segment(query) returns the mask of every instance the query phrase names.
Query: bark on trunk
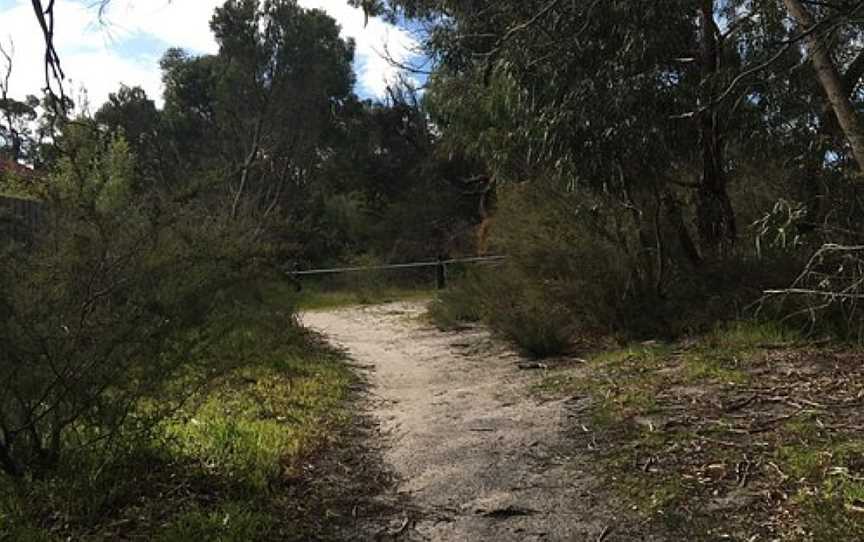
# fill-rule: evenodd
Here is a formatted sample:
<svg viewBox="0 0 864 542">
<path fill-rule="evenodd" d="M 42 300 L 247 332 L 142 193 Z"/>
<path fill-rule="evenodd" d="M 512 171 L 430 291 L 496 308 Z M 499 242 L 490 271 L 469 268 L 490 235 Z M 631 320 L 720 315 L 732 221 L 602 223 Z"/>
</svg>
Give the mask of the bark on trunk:
<svg viewBox="0 0 864 542">
<path fill-rule="evenodd" d="M 666 210 L 666 215 L 670 225 L 675 230 L 680 247 L 690 264 L 696 268 L 701 267 L 704 261 L 696 243 L 685 221 L 680 202 L 676 196 L 668 189 L 663 196 L 663 204 Z"/>
<path fill-rule="evenodd" d="M 256 123 L 254 130 L 249 152 L 248 152 L 243 164 L 241 172 L 241 179 L 237 190 L 233 199 L 231 215 L 232 219 L 236 219 L 238 214 L 239 205 L 244 192 L 246 188 L 251 170 L 260 149 L 262 126 L 263 128 L 263 116 L 261 116 Z"/>
<path fill-rule="evenodd" d="M 0 441 L 0 469 L 8 475 L 14 477 L 21 477 L 23 474 L 23 470 L 19 464 L 13 459 L 6 441 Z"/>
<path fill-rule="evenodd" d="M 858 166 L 860 172 L 864 173 L 864 128 L 846 91 L 846 85 L 840 75 L 827 47 L 816 33 L 810 33 L 805 38 L 805 44 L 818 79 L 825 93 L 840 126 L 851 148 L 853 156 Z M 800 0 L 784 0 L 785 5 L 790 14 L 801 28 L 805 32 L 812 29 L 816 23 L 812 15 Z"/>
<path fill-rule="evenodd" d="M 699 117 L 703 170 L 697 197 L 697 222 L 700 238 L 705 248 L 712 252 L 734 242 L 737 235 L 737 229 L 734 211 L 727 190 L 727 182 L 724 165 L 721 129 L 716 109 L 712 107 L 702 107 Z M 714 98 L 713 80 L 719 70 L 719 49 L 714 18 L 714 0 L 700 0 L 700 49 L 702 76 L 702 94 L 701 99 L 703 106 L 711 103 Z"/>
<path fill-rule="evenodd" d="M 831 105 L 823 95 L 823 102 L 819 112 L 819 122 L 818 135 L 815 141 L 816 145 L 809 153 L 805 153 L 791 181 L 801 187 L 801 197 L 806 206 L 806 218 L 798 224 L 798 231 L 802 234 L 811 233 L 819 228 L 823 220 L 825 211 L 824 202 L 824 191 L 821 179 L 828 149 L 822 140 L 841 141 L 846 139 Z M 851 100 L 859 81 L 864 75 L 864 52 L 859 52 L 842 75 L 843 86 L 846 97 Z"/>
</svg>

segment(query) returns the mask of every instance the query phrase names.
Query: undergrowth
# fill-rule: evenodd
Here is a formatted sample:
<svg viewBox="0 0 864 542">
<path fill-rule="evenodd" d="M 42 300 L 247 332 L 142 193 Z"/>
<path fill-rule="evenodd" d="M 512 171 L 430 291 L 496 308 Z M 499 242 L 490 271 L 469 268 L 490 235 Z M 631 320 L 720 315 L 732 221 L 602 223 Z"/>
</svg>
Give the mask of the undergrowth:
<svg viewBox="0 0 864 542">
<path fill-rule="evenodd" d="M 299 310 L 316 311 L 362 305 L 375 305 L 399 301 L 420 300 L 431 299 L 434 294 L 432 289 L 389 287 L 383 288 L 374 292 L 366 291 L 359 291 L 348 289 L 322 289 L 314 287 L 305 288 L 297 294 L 297 305 Z"/>
<path fill-rule="evenodd" d="M 266 289 L 257 319 L 235 323 L 254 348 L 242 352 L 243 362 L 197 393 L 169 418 L 146 434 L 128 433 L 117 439 L 107 454 L 80 449 L 70 453 L 56 469 L 38 478 L 16 481 L 6 477 L 0 478 L 0 540 L 106 540 L 135 538 L 167 541 L 206 540 L 304 540 L 311 536 L 326 536 L 310 518 L 308 507 L 315 508 L 314 492 L 297 499 L 292 494 L 292 481 L 310 477 L 310 464 L 321 449 L 333 447 L 351 417 L 347 404 L 354 377 L 340 355 L 297 326 L 284 306 L 294 301 L 282 285 Z"/>
<path fill-rule="evenodd" d="M 794 332 L 773 323 L 741 322 L 718 327 L 705 335 L 670 343 L 638 342 L 617 350 L 597 352 L 576 366 L 551 371 L 536 391 L 544 396 L 569 397 L 576 419 L 573 444 L 585 452 L 606 486 L 642 517 L 642 524 L 679 540 L 770 540 L 831 541 L 863 539 L 864 531 L 860 518 L 864 510 L 864 450 L 859 429 L 864 426 L 857 406 L 864 392 L 862 359 L 855 351 L 817 349 Z"/>
<path fill-rule="evenodd" d="M 484 322 L 494 331 L 511 341 L 526 355 L 537 359 L 556 355 L 566 351 L 570 347 L 576 327 L 572 312 L 542 289 L 520 285 L 517 278 L 503 269 L 471 271 L 448 289 L 438 293 L 428 307 L 427 316 L 436 327 L 443 330 L 457 329 L 471 323 Z"/>
<path fill-rule="evenodd" d="M 468 273 L 433 303 L 429 314 L 438 327 L 447 329 L 480 319 L 531 357 L 549 357 L 566 353 L 581 341 L 612 336 L 624 341 L 659 339 L 668 340 L 708 332 L 719 323 L 752 316 L 765 290 L 790 285 L 800 264 L 800 254 L 775 248 L 753 251 L 752 230 L 742 231 L 741 242 L 728 252 L 707 254 L 697 264 L 682 237 L 689 237 L 687 225 L 666 223 L 673 212 L 658 200 L 633 203 L 632 212 L 620 212 L 620 202 L 608 194 L 588 194 L 566 189 L 549 180 L 537 179 L 530 182 L 498 186 L 496 215 L 489 231 L 489 251 L 507 256 L 503 265 Z M 765 304 L 761 314 L 778 313 L 775 305 Z M 755 205 L 767 204 L 751 195 L 742 196 Z"/>
</svg>

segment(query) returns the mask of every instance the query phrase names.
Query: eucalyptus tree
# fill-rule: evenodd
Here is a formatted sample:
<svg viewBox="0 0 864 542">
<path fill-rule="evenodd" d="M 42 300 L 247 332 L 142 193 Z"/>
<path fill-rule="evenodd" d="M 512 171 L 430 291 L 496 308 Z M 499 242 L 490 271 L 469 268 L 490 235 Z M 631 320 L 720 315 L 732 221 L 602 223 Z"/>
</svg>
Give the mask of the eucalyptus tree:
<svg viewBox="0 0 864 542">
<path fill-rule="evenodd" d="M 169 139 L 162 125 L 162 117 L 154 102 L 141 87 L 131 87 L 122 85 L 116 92 L 109 94 L 107 102 L 100 107 L 94 116 L 94 120 L 106 128 L 115 136 L 122 136 L 129 146 L 136 158 L 136 168 L 138 175 L 137 184 L 157 182 L 162 185 L 170 184 L 174 165 L 168 158 L 168 147 Z"/>
<path fill-rule="evenodd" d="M 855 106 L 853 93 L 860 80 L 864 63 L 864 49 L 859 46 L 862 28 L 856 19 L 862 9 L 862 3 L 820 4 L 813 9 L 800 0 L 784 0 L 784 5 L 800 29 L 807 52 L 813 65 L 815 75 L 824 91 L 827 103 L 836 117 L 837 123 L 846 139 L 859 170 L 864 171 L 864 127 Z M 850 58 L 850 48 L 853 52 L 844 77 L 836 59 Z M 821 15 L 822 19 L 818 20 L 816 15 Z"/>
<path fill-rule="evenodd" d="M 411 18 L 424 33 L 425 52 L 436 62 L 433 84 L 475 90 L 461 94 L 450 91 L 441 100 L 444 110 L 457 108 L 464 101 L 465 122 L 446 133 L 477 148 L 497 177 L 531 178 L 526 166 L 559 169 L 569 163 L 568 179 L 579 179 L 581 186 L 627 188 L 632 196 L 636 187 L 660 191 L 669 214 L 692 203 L 693 222 L 699 234 L 699 253 L 687 250 L 694 262 L 713 254 L 724 254 L 740 232 L 728 190 L 745 163 L 758 163 L 769 156 L 773 162 L 782 154 L 820 156 L 818 145 L 843 158 L 847 144 L 836 141 L 838 123 L 824 115 L 817 79 L 824 84 L 826 69 L 806 70 L 803 57 L 823 50 L 835 66 L 840 83 L 829 94 L 828 111 L 858 98 L 853 94 L 862 66 L 857 15 L 864 2 L 837 3 L 767 0 L 700 0 L 696 3 L 670 0 L 649 3 L 551 0 L 531 2 L 470 2 L 458 0 L 353 0 L 371 13 Z M 474 108 L 467 102 L 491 103 L 500 98 L 483 119 L 484 107 Z M 854 121 L 849 102 L 844 109 L 842 128 Z M 831 144 L 814 144 L 813 129 L 824 134 Z M 800 9 L 790 14 L 789 7 L 797 5 L 813 16 L 802 24 Z M 848 99 L 838 99 L 840 86 Z"/>
<path fill-rule="evenodd" d="M 36 147 L 35 142 L 30 125 L 37 117 L 36 109 L 39 103 L 35 96 L 29 95 L 23 100 L 17 100 L 10 95 L 10 88 L 14 66 L 13 62 L 14 48 L 0 45 L 0 101 L 0 157 L 15 162 L 20 160 L 31 159 Z"/>
<path fill-rule="evenodd" d="M 216 10 L 210 23 L 220 48 L 216 55 L 195 57 L 176 49 L 167 51 L 162 61 L 165 101 L 164 119 L 178 146 L 177 155 L 192 158 L 195 167 L 217 171 L 220 178 L 227 179 L 232 214 L 236 215 L 244 201 L 270 212 L 278 206 L 292 189 L 300 189 L 309 181 L 320 161 L 330 153 L 328 142 L 337 126 L 338 114 L 353 98 L 353 42 L 341 39 L 338 24 L 321 10 L 305 10 L 293 0 L 230 0 Z"/>
<path fill-rule="evenodd" d="M 609 234 L 622 239 L 622 248 L 631 254 L 641 283 L 647 287 L 660 287 L 665 259 L 679 255 L 697 265 L 703 257 L 680 208 L 689 200 L 688 191 L 709 185 L 715 222 L 728 224 L 719 229 L 710 223 L 704 232 L 717 231 L 715 236 L 704 235 L 705 243 L 718 244 L 735 234 L 731 206 L 724 203 L 725 183 L 698 171 L 700 124 L 687 114 L 699 108 L 703 75 L 693 57 L 699 52 L 699 20 L 691 2 L 674 0 L 646 3 L 618 2 L 472 2 L 411 0 L 370 7 L 388 10 L 391 17 L 412 16 L 426 32 L 424 42 L 428 55 L 437 62 L 430 86 L 431 107 L 446 139 L 484 161 L 492 177 L 500 182 L 520 182 L 553 177 L 574 190 L 584 192 L 591 207 L 608 217 Z M 669 230 L 677 241 L 665 242 Z"/>
</svg>

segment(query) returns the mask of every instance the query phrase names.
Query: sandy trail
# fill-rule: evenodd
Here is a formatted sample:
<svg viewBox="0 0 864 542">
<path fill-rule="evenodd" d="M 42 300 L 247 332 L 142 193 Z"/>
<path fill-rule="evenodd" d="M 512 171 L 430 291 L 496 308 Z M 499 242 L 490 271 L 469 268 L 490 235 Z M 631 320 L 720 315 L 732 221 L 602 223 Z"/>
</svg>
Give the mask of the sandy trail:
<svg viewBox="0 0 864 542">
<path fill-rule="evenodd" d="M 568 422 L 565 402 L 540 402 L 530 394 L 530 386 L 541 376 L 539 371 L 523 371 L 516 366 L 520 358 L 479 329 L 457 332 L 441 332 L 417 318 L 424 310 L 422 303 L 396 303 L 379 306 L 303 314 L 304 324 L 326 335 L 333 343 L 346 349 L 358 364 L 369 365 L 374 405 L 372 414 L 379 420 L 386 436 L 385 459 L 401 479 L 399 488 L 422 513 L 399 536 L 409 539 L 447 541 L 612 540 L 604 534 L 613 518 L 596 516 L 593 495 L 597 483 L 578 469 L 579 461 L 573 461 L 561 451 L 574 448 L 561 446 L 562 429 Z"/>
</svg>

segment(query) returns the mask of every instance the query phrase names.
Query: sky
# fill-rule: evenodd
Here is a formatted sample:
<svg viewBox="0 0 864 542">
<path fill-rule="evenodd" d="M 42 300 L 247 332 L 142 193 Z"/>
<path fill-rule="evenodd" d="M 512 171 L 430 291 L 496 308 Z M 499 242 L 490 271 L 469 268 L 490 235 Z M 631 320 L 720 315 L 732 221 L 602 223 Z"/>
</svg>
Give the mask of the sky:
<svg viewBox="0 0 864 542">
<path fill-rule="evenodd" d="M 107 16 L 107 24 L 100 23 L 94 0 L 58 0 L 55 8 L 57 23 L 55 43 L 68 79 L 67 93 L 75 97 L 83 86 L 92 109 L 98 108 L 121 84 L 142 86 L 150 97 L 161 103 L 161 83 L 158 62 L 165 50 L 171 47 L 180 47 L 197 54 L 215 53 L 218 49 L 208 26 L 213 10 L 225 0 L 112 0 Z M 373 17 L 364 27 L 365 18 L 361 10 L 348 6 L 347 0 L 298 0 L 303 7 L 323 9 L 338 22 L 345 38 L 352 37 L 356 40 L 355 70 L 357 74 L 356 92 L 363 97 L 383 97 L 388 82 L 398 73 L 381 55 L 385 48 L 398 60 L 405 61 L 412 59 L 416 44 L 408 31 Z M 32 10 L 31 0 L 0 0 L 0 41 L 7 50 L 14 46 L 13 74 L 11 80 L 11 95 L 20 98 L 27 94 L 39 94 L 44 85 L 44 42 Z"/>
</svg>

